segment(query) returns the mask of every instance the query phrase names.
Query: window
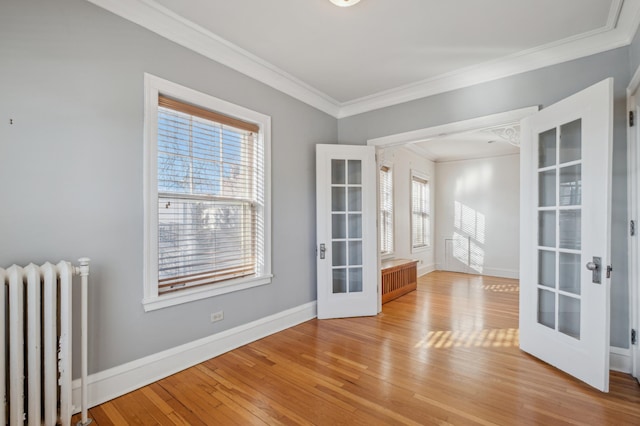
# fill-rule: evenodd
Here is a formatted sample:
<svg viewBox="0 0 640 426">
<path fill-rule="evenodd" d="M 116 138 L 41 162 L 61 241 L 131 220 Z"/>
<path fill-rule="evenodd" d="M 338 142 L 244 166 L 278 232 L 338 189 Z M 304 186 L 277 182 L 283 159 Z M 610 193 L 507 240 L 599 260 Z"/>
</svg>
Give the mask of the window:
<svg viewBox="0 0 640 426">
<path fill-rule="evenodd" d="M 382 166 L 379 171 L 379 179 L 380 183 L 379 190 L 380 192 L 379 197 L 380 203 L 379 208 L 380 238 L 380 250 L 382 255 L 391 254 L 393 251 L 393 184 L 392 170 L 387 166 Z"/>
<path fill-rule="evenodd" d="M 269 117 L 146 74 L 145 143 L 145 245 L 145 309 L 150 310 L 263 284 L 270 282 L 268 200 L 267 163 L 270 122 Z"/>
<path fill-rule="evenodd" d="M 412 214 L 412 220 L 411 224 L 412 230 L 412 249 L 421 248 L 430 246 L 430 203 L 429 184 L 426 178 L 420 177 L 412 174 L 411 196 Z"/>
</svg>

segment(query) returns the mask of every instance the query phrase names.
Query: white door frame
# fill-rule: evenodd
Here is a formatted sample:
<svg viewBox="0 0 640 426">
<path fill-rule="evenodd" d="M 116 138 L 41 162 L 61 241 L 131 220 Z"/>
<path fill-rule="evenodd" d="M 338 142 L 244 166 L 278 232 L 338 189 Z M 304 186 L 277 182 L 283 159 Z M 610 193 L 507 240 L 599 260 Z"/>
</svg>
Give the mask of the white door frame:
<svg viewBox="0 0 640 426">
<path fill-rule="evenodd" d="M 531 115 L 539 111 L 539 106 L 528 107 L 479 117 L 435 126 L 397 134 L 371 139 L 367 141 L 367 145 L 374 146 L 378 149 L 382 149 L 390 147 L 408 145 L 423 142 L 440 138 L 447 135 L 480 130 L 488 128 L 513 124 L 519 125 L 521 119 Z M 433 220 L 437 221 L 436 215 L 432 215 Z M 378 234 L 378 242 L 380 237 Z"/>
<path fill-rule="evenodd" d="M 512 123 L 519 123 L 519 120 L 540 110 L 538 106 L 524 108 L 430 127 L 367 140 L 367 145 L 374 145 L 378 149 L 428 141 L 448 134 L 452 134 L 475 130 Z M 628 190 L 629 220 L 636 220 L 637 234 L 640 239 L 640 231 L 638 198 L 637 194 L 640 189 L 640 172 L 636 170 L 640 165 L 640 150 L 636 148 L 636 143 L 640 143 L 640 135 L 635 134 L 640 131 L 640 110 L 636 111 L 635 100 L 630 96 L 640 89 L 640 66 L 629 84 L 627 91 L 629 109 L 636 112 L 636 126 L 628 129 Z M 629 283 L 635 283 L 630 285 L 629 301 L 630 305 L 630 327 L 640 331 L 640 272 L 638 266 L 640 262 L 640 247 L 638 243 L 638 239 L 628 238 L 629 252 Z M 632 345 L 630 349 L 610 347 L 611 369 L 632 374 L 640 380 L 640 345 Z"/>
<path fill-rule="evenodd" d="M 640 330 L 640 290 L 638 281 L 640 277 L 638 267 L 640 263 L 640 256 L 638 240 L 638 215 L 639 211 L 638 198 L 638 191 L 640 187 L 640 174 L 637 169 L 640 164 L 639 151 L 637 145 L 640 141 L 639 133 L 640 129 L 638 122 L 639 109 L 636 105 L 638 96 L 640 96 L 640 67 L 638 67 L 627 88 L 627 112 L 633 111 L 635 116 L 634 127 L 630 127 L 627 120 L 627 160 L 628 182 L 627 186 L 628 192 L 628 220 L 636 223 L 636 238 L 631 238 L 627 233 L 628 249 L 628 261 L 629 265 L 628 272 L 630 324 L 630 329 Z M 629 354 L 631 358 L 631 374 L 640 380 L 640 349 L 637 345 L 630 345 Z"/>
<path fill-rule="evenodd" d="M 539 106 L 533 106 L 500 113 L 440 125 L 397 134 L 371 139 L 367 141 L 367 145 L 374 146 L 378 149 L 401 145 L 418 143 L 440 138 L 449 134 L 453 134 L 477 130 L 514 123 L 519 124 L 521 119 L 534 113 L 539 111 Z"/>
</svg>

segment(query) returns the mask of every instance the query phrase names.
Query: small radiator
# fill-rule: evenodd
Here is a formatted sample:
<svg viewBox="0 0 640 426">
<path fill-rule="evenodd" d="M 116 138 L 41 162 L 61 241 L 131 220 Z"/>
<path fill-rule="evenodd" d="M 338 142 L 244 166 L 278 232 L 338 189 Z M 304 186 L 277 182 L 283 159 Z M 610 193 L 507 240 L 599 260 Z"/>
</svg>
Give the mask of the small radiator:
<svg viewBox="0 0 640 426">
<path fill-rule="evenodd" d="M 0 268 L 0 310 L 0 397 L 3 404 L 0 410 L 0 425 L 69 425 L 74 408 L 72 402 L 72 275 L 81 275 L 82 321 L 82 402 L 83 422 L 86 422 L 86 361 L 86 308 L 89 259 L 82 258 L 78 268 L 64 261 L 55 265 L 49 263 L 39 266 L 32 264 L 25 267 L 14 265 L 6 269 Z"/>
<path fill-rule="evenodd" d="M 417 260 L 395 259 L 384 261 L 381 264 L 382 299 L 382 303 L 386 303 L 412 291 L 416 290 L 417 286 Z"/>
</svg>

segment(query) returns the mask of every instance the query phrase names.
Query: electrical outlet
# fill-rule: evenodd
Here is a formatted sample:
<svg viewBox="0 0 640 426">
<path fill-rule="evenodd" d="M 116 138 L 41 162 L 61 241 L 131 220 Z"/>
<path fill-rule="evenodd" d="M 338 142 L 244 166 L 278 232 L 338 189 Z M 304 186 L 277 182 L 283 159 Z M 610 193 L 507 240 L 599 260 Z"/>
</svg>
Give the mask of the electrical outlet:
<svg viewBox="0 0 640 426">
<path fill-rule="evenodd" d="M 219 311 L 219 312 L 212 313 L 210 318 L 212 323 L 215 322 L 223 320 L 224 316 L 224 312 L 223 311 Z"/>
</svg>

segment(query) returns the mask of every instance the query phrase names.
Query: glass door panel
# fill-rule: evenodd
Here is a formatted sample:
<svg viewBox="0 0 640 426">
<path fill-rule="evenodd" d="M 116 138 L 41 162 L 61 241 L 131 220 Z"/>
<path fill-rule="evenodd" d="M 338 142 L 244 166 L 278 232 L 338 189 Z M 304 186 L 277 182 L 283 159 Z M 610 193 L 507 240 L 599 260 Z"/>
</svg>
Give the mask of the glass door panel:
<svg viewBox="0 0 640 426">
<path fill-rule="evenodd" d="M 539 168 L 542 168 L 552 166 L 556 164 L 557 158 L 556 150 L 557 142 L 556 129 L 554 128 L 544 132 L 539 135 Z"/>
<path fill-rule="evenodd" d="M 543 325 L 550 328 L 555 328 L 555 292 L 538 289 L 538 322 Z"/>
<path fill-rule="evenodd" d="M 559 297 L 559 306 L 558 329 L 561 332 L 577 339 L 580 339 L 580 300 L 581 299 L 560 294 Z"/>
<path fill-rule="evenodd" d="M 580 326 L 581 288 L 580 271 L 581 247 L 582 161 L 581 120 L 576 120 L 538 134 L 538 194 L 537 211 L 539 228 L 538 233 L 537 281 L 538 285 L 537 299 L 538 323 L 576 339 L 580 339 Z"/>
<path fill-rule="evenodd" d="M 546 287 L 555 288 L 556 276 L 556 253 L 553 251 L 539 250 L 538 271 L 538 285 Z"/>
<path fill-rule="evenodd" d="M 331 232 L 332 240 L 331 246 L 332 250 L 331 256 L 333 284 L 332 289 L 334 294 L 363 292 L 362 272 L 363 256 L 362 231 L 362 204 L 363 200 L 362 187 L 362 160 L 338 160 L 334 159 L 331 163 L 331 184 L 332 228 Z"/>
<path fill-rule="evenodd" d="M 560 290 L 576 295 L 580 295 L 581 293 L 580 278 L 581 280 L 580 271 L 580 255 L 572 253 L 559 253 L 559 278 Z"/>
<path fill-rule="evenodd" d="M 539 206 L 543 207 L 548 206 L 556 206 L 556 170 L 554 169 L 539 173 Z"/>
<path fill-rule="evenodd" d="M 545 247 L 556 247 L 556 211 L 540 211 L 539 214 L 539 245 Z"/>
<path fill-rule="evenodd" d="M 572 122 L 564 124 L 560 127 L 560 136 L 561 140 L 559 157 L 560 163 L 565 163 L 580 160 L 581 158 L 581 148 L 582 144 L 581 137 L 581 120 L 577 120 Z"/>
<path fill-rule="evenodd" d="M 581 166 L 582 165 L 578 164 L 573 166 L 564 167 L 560 169 L 560 194 L 559 201 L 561 206 L 577 206 L 582 204 L 582 189 Z"/>
</svg>

